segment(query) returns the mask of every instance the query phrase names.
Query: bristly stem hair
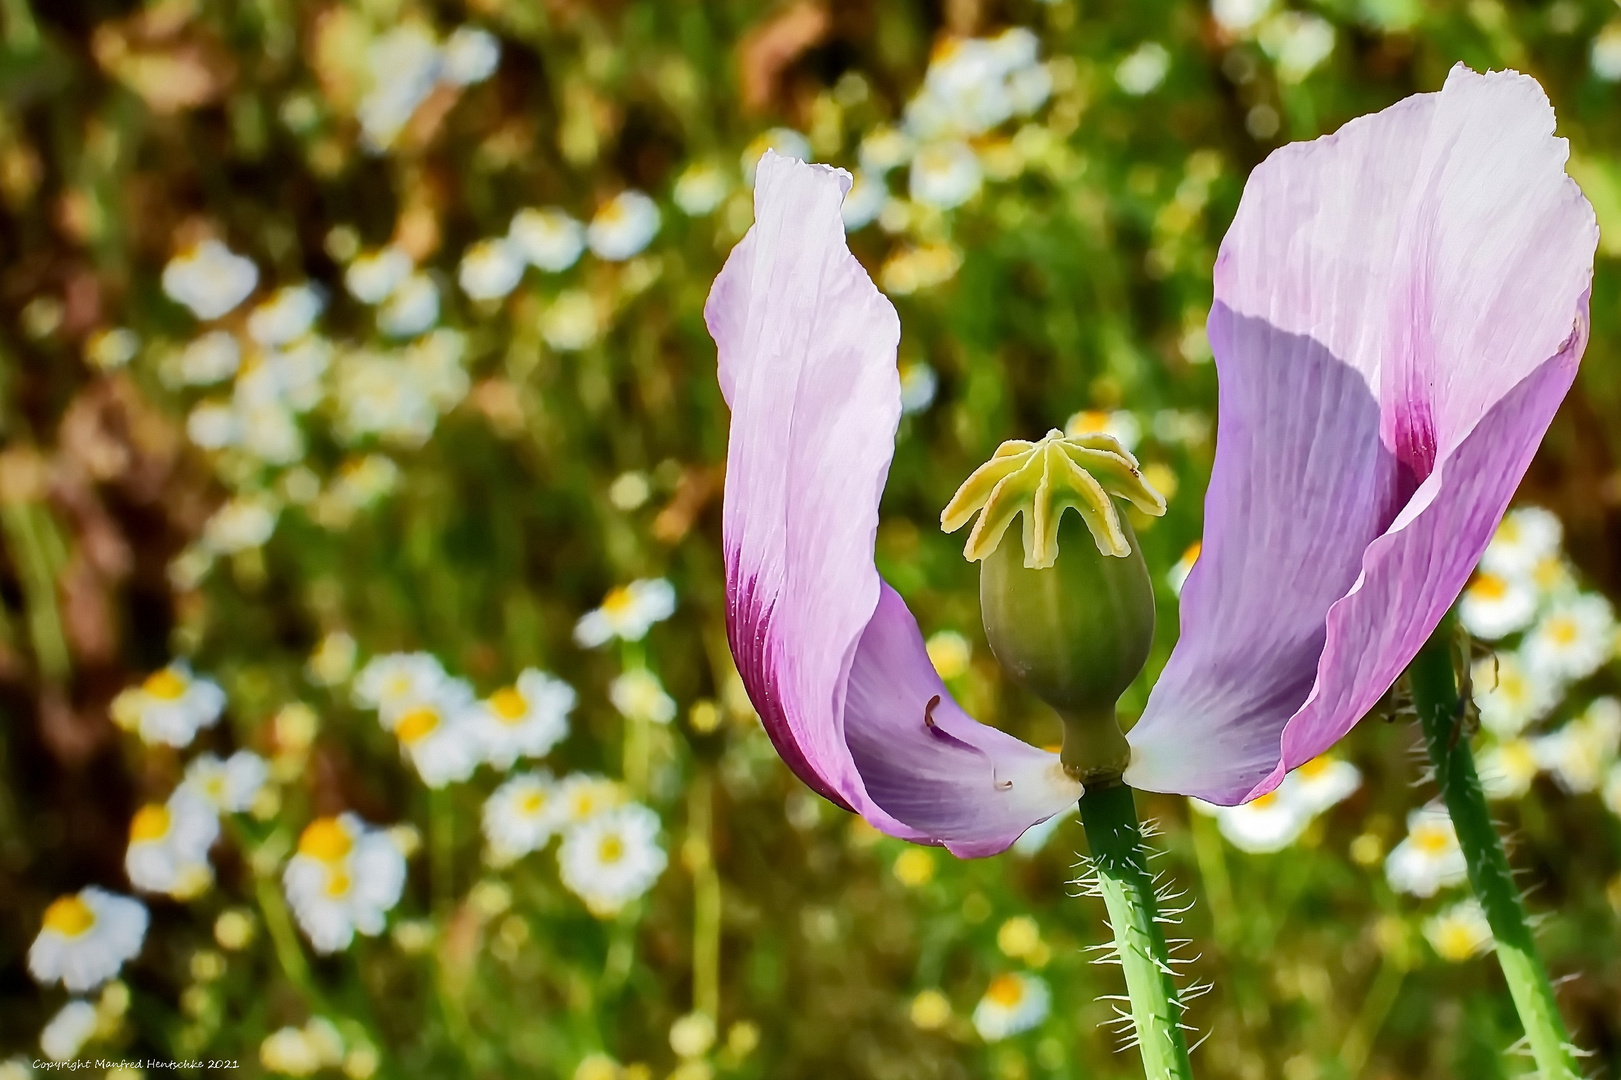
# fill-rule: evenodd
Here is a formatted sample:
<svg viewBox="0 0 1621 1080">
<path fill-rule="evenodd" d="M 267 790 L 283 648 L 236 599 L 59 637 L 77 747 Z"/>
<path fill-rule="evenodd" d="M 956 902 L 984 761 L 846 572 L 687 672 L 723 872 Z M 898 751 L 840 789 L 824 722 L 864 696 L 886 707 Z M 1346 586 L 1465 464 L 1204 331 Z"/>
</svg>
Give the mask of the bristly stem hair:
<svg viewBox="0 0 1621 1080">
<path fill-rule="evenodd" d="M 1183 1005 L 1174 982 L 1174 970 L 1161 926 L 1154 875 L 1147 866 L 1148 857 L 1138 821 L 1132 789 L 1120 783 L 1089 787 L 1078 804 L 1090 847 L 1096 888 L 1104 900 L 1115 938 L 1115 948 L 1124 971 L 1131 1017 L 1148 1080 L 1191 1080 L 1192 1074 L 1183 1028 Z"/>
<path fill-rule="evenodd" d="M 1467 863 L 1469 880 L 1483 908 L 1496 943 L 1496 952 L 1542 1080 L 1578 1080 L 1576 1052 L 1569 1040 L 1546 969 L 1540 957 L 1501 840 L 1494 827 L 1473 758 L 1454 667 L 1454 620 L 1449 614 L 1409 667 L 1414 703 L 1436 777 Z"/>
</svg>

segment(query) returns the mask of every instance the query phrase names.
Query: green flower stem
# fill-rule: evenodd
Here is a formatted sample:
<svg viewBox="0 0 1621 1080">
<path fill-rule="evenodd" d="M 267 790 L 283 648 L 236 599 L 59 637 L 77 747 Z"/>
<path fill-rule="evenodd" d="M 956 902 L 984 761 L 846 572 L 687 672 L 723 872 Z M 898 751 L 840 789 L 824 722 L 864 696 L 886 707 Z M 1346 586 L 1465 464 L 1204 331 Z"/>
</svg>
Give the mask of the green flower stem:
<svg viewBox="0 0 1621 1080">
<path fill-rule="evenodd" d="M 258 874 L 255 884 L 256 898 L 276 955 L 284 974 L 308 1001 L 324 1007 L 324 998 L 315 985 L 304 953 L 298 941 L 289 912 L 273 878 Z"/>
<path fill-rule="evenodd" d="M 1467 732 L 1461 730 L 1463 712 L 1454 672 L 1453 621 L 1448 615 L 1409 668 L 1413 699 L 1436 776 L 1467 862 L 1470 882 L 1485 912 L 1496 943 L 1496 952 L 1542 1080 L 1575 1080 L 1579 1075 L 1576 1059 L 1555 1000 L 1551 983 L 1537 949 L 1500 839 L 1493 825 L 1475 766 Z"/>
<path fill-rule="evenodd" d="M 1132 789 L 1117 783 L 1088 788 L 1078 804 L 1091 851 L 1092 864 L 1114 933 L 1117 952 L 1124 970 L 1131 1011 L 1147 1080 L 1190 1080 L 1192 1072 L 1181 1024 L 1183 1010 L 1175 984 L 1167 948 L 1159 923 L 1153 877 L 1147 866 L 1147 853 L 1138 823 Z"/>
<path fill-rule="evenodd" d="M 428 839 L 431 901 L 435 915 L 441 922 L 441 933 L 446 928 L 455 901 L 454 880 L 454 813 L 447 788 L 429 790 L 429 834 Z"/>
<path fill-rule="evenodd" d="M 720 975 L 719 970 L 722 921 L 722 896 L 720 879 L 713 860 L 712 821 L 713 786 L 710 774 L 706 771 L 700 773 L 690 789 L 688 806 L 689 832 L 685 854 L 693 878 L 694 896 L 693 963 L 693 1008 L 718 1023 L 719 1019 Z"/>
</svg>

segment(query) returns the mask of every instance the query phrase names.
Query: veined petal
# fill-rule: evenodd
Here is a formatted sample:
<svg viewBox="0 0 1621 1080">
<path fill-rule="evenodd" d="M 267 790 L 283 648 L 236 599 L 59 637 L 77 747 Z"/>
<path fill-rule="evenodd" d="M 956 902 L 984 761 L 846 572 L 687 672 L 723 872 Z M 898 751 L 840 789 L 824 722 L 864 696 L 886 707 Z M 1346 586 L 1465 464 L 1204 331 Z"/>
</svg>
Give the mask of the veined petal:
<svg viewBox="0 0 1621 1080">
<path fill-rule="evenodd" d="M 972 721 L 946 696 L 904 603 L 882 584 L 873 560 L 880 497 L 889 467 L 900 410 L 897 314 L 847 249 L 840 209 L 849 174 L 768 153 L 759 161 L 755 187 L 756 221 L 718 276 L 706 306 L 706 321 L 719 349 L 719 383 L 732 412 L 723 516 L 730 644 L 742 678 L 770 736 L 787 764 L 812 788 L 894 836 L 946 845 L 963 854 L 987 854 L 1007 846 L 1028 826 L 1051 815 L 1080 793 L 1076 784 L 1057 802 L 1029 798 L 1034 749 Z M 883 657 L 891 687 L 852 677 L 852 666 L 869 673 L 873 657 Z M 924 726 L 924 706 L 937 694 L 939 730 Z M 940 789 L 932 800 L 919 790 L 931 785 Z M 1014 781 L 1013 798 L 997 779 Z M 1008 808 L 1035 802 L 1025 815 Z"/>
<path fill-rule="evenodd" d="M 1517 73 L 1476 74 L 1459 66 L 1439 93 L 1415 96 L 1315 142 L 1284 147 L 1253 173 L 1218 259 L 1210 335 L 1221 381 L 1217 456 L 1207 497 L 1204 548 L 1182 592 L 1182 635 L 1137 727 L 1127 781 L 1137 786 L 1232 804 L 1259 795 L 1345 734 L 1395 680 L 1453 602 L 1489 539 L 1574 374 L 1587 334 L 1587 302 L 1597 233 L 1591 208 L 1562 169 L 1568 152 L 1540 86 Z"/>
</svg>

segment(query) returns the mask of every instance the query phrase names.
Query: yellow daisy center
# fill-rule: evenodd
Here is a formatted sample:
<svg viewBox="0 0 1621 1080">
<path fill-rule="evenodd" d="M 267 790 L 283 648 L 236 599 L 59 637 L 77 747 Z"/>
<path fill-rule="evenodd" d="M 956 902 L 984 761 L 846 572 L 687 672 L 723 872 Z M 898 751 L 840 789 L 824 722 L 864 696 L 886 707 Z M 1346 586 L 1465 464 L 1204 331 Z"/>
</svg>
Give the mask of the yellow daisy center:
<svg viewBox="0 0 1621 1080">
<path fill-rule="evenodd" d="M 1328 772 L 1332 762 L 1330 758 L 1320 755 L 1299 766 L 1296 772 L 1302 779 L 1314 779 L 1322 777 Z"/>
<path fill-rule="evenodd" d="M 171 826 L 171 817 L 167 807 L 161 804 L 146 804 L 139 809 L 132 820 L 130 828 L 130 842 L 150 842 L 159 840 L 168 834 Z"/>
<path fill-rule="evenodd" d="M 325 893 L 329 898 L 338 899 L 348 895 L 352 884 L 350 876 L 341 870 L 334 870 L 329 873 L 326 884 Z"/>
<path fill-rule="evenodd" d="M 542 791 L 537 790 L 525 794 L 519 802 L 519 811 L 526 816 L 533 816 L 539 814 L 545 806 L 548 800 L 546 793 Z"/>
<path fill-rule="evenodd" d="M 150 675 L 143 683 L 142 690 L 151 697 L 167 701 L 173 701 L 182 697 L 187 688 L 187 680 L 171 668 L 164 668 Z"/>
<path fill-rule="evenodd" d="M 987 998 L 995 1004 L 1004 1008 L 1012 1008 L 1019 1004 L 1024 995 L 1024 987 L 1020 979 L 1010 974 L 1003 974 L 992 980 L 986 994 Z"/>
<path fill-rule="evenodd" d="M 607 594 L 601 606 L 604 613 L 613 617 L 622 617 L 629 614 L 635 605 L 628 587 L 616 587 Z"/>
<path fill-rule="evenodd" d="M 402 741 L 408 745 L 417 743 L 435 730 L 440 724 L 440 717 L 438 711 L 430 707 L 423 706 L 408 711 L 400 719 L 395 732 Z"/>
<path fill-rule="evenodd" d="M 623 840 L 615 835 L 610 835 L 600 840 L 598 852 L 599 860 L 606 865 L 612 865 L 622 860 L 625 855 L 625 846 Z"/>
<path fill-rule="evenodd" d="M 335 817 L 317 818 L 307 826 L 300 837 L 298 848 L 300 854 L 325 862 L 334 862 L 346 856 L 352 848 L 353 841 L 348 831 Z"/>
<path fill-rule="evenodd" d="M 1436 928 L 1435 944 L 1437 953 L 1445 959 L 1452 961 L 1459 961 L 1470 958 L 1476 950 L 1477 939 L 1473 929 L 1456 920 L 1447 920 Z"/>
<path fill-rule="evenodd" d="M 1426 854 L 1437 855 L 1445 853 L 1453 847 L 1453 838 L 1446 830 L 1438 826 L 1420 826 L 1413 831 L 1412 838 L 1413 842 L 1418 849 Z"/>
<path fill-rule="evenodd" d="M 1280 797 L 1275 790 L 1262 795 L 1251 801 L 1249 805 L 1255 809 L 1265 809 L 1270 807 L 1279 801 Z"/>
<path fill-rule="evenodd" d="M 43 924 L 45 928 L 66 937 L 78 937 L 90 929 L 95 923 L 95 915 L 88 905 L 77 895 L 59 897 L 47 909 L 44 915 Z"/>
<path fill-rule="evenodd" d="M 497 691 L 489 698 L 489 705 L 499 719 L 510 724 L 524 719 L 528 711 L 528 704 L 520 692 L 515 687 L 508 687 Z"/>
<path fill-rule="evenodd" d="M 1567 646 L 1576 642 L 1580 635 L 1580 629 L 1573 618 L 1566 616 L 1555 616 L 1549 619 L 1547 634 L 1554 643 L 1563 646 Z"/>
<path fill-rule="evenodd" d="M 1479 574 L 1469 590 L 1473 595 L 1482 600 L 1493 601 L 1502 599 L 1508 592 L 1507 582 L 1500 577 L 1487 573 Z"/>
</svg>

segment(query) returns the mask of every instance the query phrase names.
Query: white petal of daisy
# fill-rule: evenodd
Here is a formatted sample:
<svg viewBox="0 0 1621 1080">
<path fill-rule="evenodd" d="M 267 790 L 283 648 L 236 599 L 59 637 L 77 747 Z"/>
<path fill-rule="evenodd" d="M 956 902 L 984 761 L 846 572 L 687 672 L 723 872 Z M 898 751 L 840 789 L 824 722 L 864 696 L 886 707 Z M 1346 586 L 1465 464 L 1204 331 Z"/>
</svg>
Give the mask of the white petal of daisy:
<svg viewBox="0 0 1621 1080">
<path fill-rule="evenodd" d="M 208 861 L 208 852 L 220 832 L 217 807 L 200 792 L 182 783 L 164 804 L 151 803 L 141 807 L 131 820 L 125 868 L 131 883 L 139 890 L 185 899 L 199 895 L 213 883 L 213 873 Z"/>
<path fill-rule="evenodd" d="M 585 247 L 585 226 L 565 212 L 556 208 L 534 209 L 521 209 L 514 217 L 509 228 L 508 238 L 520 256 L 539 269 L 550 272 L 561 272 L 577 262 Z"/>
<path fill-rule="evenodd" d="M 1616 817 L 1621 817 L 1621 761 L 1611 766 L 1606 779 L 1602 794 L 1602 798 L 1605 805 Z"/>
<path fill-rule="evenodd" d="M 1299 795 L 1298 783 L 1287 775 L 1278 788 L 1247 803 L 1234 806 L 1216 806 L 1200 805 L 1200 800 L 1193 800 L 1197 808 L 1213 814 L 1223 835 L 1238 850 L 1256 854 L 1273 853 L 1291 845 L 1300 837 L 1314 816 L 1311 808 Z"/>
<path fill-rule="evenodd" d="M 667 856 L 657 840 L 660 824 L 657 814 L 647 807 L 633 803 L 604 811 L 568 831 L 558 852 L 561 881 L 585 902 L 594 915 L 609 918 L 650 889 L 667 866 Z"/>
<path fill-rule="evenodd" d="M 1313 814 L 1320 814 L 1343 801 L 1359 789 L 1362 782 L 1361 771 L 1351 762 L 1324 754 L 1308 761 L 1294 770 L 1291 775 L 1295 778 L 1295 796 Z"/>
<path fill-rule="evenodd" d="M 242 428 L 236 413 L 230 404 L 216 401 L 203 401 L 193 408 L 186 421 L 186 433 L 192 443 L 202 449 L 213 451 L 237 444 L 242 439 Z"/>
<path fill-rule="evenodd" d="M 586 231 L 586 242 L 594 254 L 607 261 L 624 261 L 644 250 L 659 230 L 661 218 L 656 203 L 644 193 L 636 190 L 626 190 L 607 202 L 594 216 Z"/>
<path fill-rule="evenodd" d="M 1482 787 L 1488 799 L 1495 801 L 1519 799 L 1528 792 L 1540 768 L 1536 752 L 1530 741 L 1516 737 L 1488 745 L 1478 756 L 1478 772 Z"/>
<path fill-rule="evenodd" d="M 578 698 L 572 687 L 549 674 L 533 669 L 525 669 L 512 686 L 499 690 L 476 706 L 476 725 L 484 759 L 499 769 L 509 769 L 520 756 L 542 757 L 568 734 L 568 716 Z"/>
<path fill-rule="evenodd" d="M 625 800 L 623 789 L 615 782 L 597 774 L 573 773 L 563 778 L 558 787 L 557 796 L 561 809 L 565 828 L 571 828 L 593 819 L 598 815 L 623 804 Z"/>
<path fill-rule="evenodd" d="M 1470 670 L 1473 694 L 1483 725 L 1500 739 L 1512 738 L 1549 713 L 1562 697 L 1564 690 L 1562 681 L 1537 670 L 1529 669 L 1518 653 L 1504 652 L 1475 662 Z"/>
<path fill-rule="evenodd" d="M 901 405 L 903 415 L 913 415 L 925 411 L 934 401 L 938 388 L 938 378 L 934 369 L 925 362 L 918 361 L 906 364 L 900 372 L 901 386 Z"/>
<path fill-rule="evenodd" d="M 1211 0 L 1211 14 L 1218 25 L 1230 35 L 1240 37 L 1249 35 L 1255 28 L 1273 9 L 1278 0 Z"/>
<path fill-rule="evenodd" d="M 194 677 L 185 661 L 177 661 L 151 675 L 138 686 L 126 689 L 114 700 L 111 711 L 114 720 L 122 727 L 135 730 L 144 742 L 184 747 L 194 739 L 198 730 L 216 723 L 225 705 L 225 695 L 217 684 L 207 679 Z"/>
<path fill-rule="evenodd" d="M 260 345 L 269 348 L 288 344 L 307 334 L 326 304 L 323 293 L 314 286 L 306 284 L 281 287 L 267 299 L 255 307 L 248 317 L 247 328 L 249 336 Z"/>
<path fill-rule="evenodd" d="M 60 897 L 46 909 L 41 928 L 28 953 L 29 971 L 40 984 L 49 985 L 60 980 L 69 993 L 85 993 L 116 975 L 124 963 L 139 954 L 149 922 L 149 913 L 141 902 L 91 886 L 71 895 Z"/>
<path fill-rule="evenodd" d="M 450 782 L 467 780 L 480 760 L 480 738 L 475 719 L 469 716 L 473 694 L 460 680 L 448 680 L 432 698 L 410 703 L 394 717 L 389 727 L 400 741 L 402 750 L 427 786 L 437 789 Z"/>
<path fill-rule="evenodd" d="M 438 286 L 428 274 L 419 272 L 407 277 L 377 310 L 377 326 L 384 335 L 395 338 L 415 337 L 434 326 L 440 316 L 440 298 Z"/>
<path fill-rule="evenodd" d="M 480 241 L 469 247 L 461 260 L 458 275 L 458 282 L 463 292 L 473 300 L 482 301 L 499 300 L 509 295 L 521 279 L 526 264 L 515 246 L 505 238 L 498 237 Z"/>
<path fill-rule="evenodd" d="M 200 336 L 189 343 L 165 362 L 162 372 L 165 383 L 172 386 L 196 386 L 213 385 L 229 378 L 237 372 L 241 359 L 241 346 L 233 335 L 223 330 L 214 330 Z"/>
<path fill-rule="evenodd" d="M 224 503 L 205 524 L 203 538 L 206 547 L 215 554 L 232 554 L 261 547 L 273 535 L 280 509 L 277 501 L 265 494 L 238 495 Z"/>
<path fill-rule="evenodd" d="M 852 186 L 842 202 L 841 213 L 847 231 L 856 231 L 875 221 L 890 196 L 887 185 L 880 175 L 857 171 L 853 179 Z"/>
<path fill-rule="evenodd" d="M 201 753 L 187 765 L 183 784 L 208 800 L 219 811 L 237 813 L 248 812 L 268 779 L 268 766 L 264 759 L 251 751 L 239 750 L 224 762 L 212 753 Z"/>
<path fill-rule="evenodd" d="M 610 701 L 621 714 L 628 719 L 661 724 L 666 724 L 673 720 L 677 711 L 676 702 L 666 692 L 662 684 L 655 674 L 644 668 L 637 668 L 623 673 L 611 681 L 608 692 Z"/>
<path fill-rule="evenodd" d="M 46 1057 L 54 1062 L 65 1062 L 76 1058 L 95 1032 L 98 1025 L 97 1009 L 89 1001 L 74 999 L 65 1004 L 48 1022 L 40 1034 L 40 1047 Z"/>
<path fill-rule="evenodd" d="M 1028 116 L 1034 113 L 1050 98 L 1053 88 L 1053 74 L 1046 65 L 1032 64 L 1010 73 L 1007 84 L 1008 92 L 1014 114 L 1021 116 Z"/>
<path fill-rule="evenodd" d="M 353 813 L 313 820 L 301 834 L 298 848 L 283 873 L 284 889 L 299 924 L 318 951 L 331 953 L 346 948 L 356 932 L 372 936 L 383 930 L 386 913 L 397 904 L 403 888 L 405 872 L 404 857 L 386 831 L 370 828 Z"/>
<path fill-rule="evenodd" d="M 861 170 L 880 179 L 885 173 L 910 161 L 915 149 L 915 143 L 905 132 L 892 127 L 882 126 L 873 130 L 863 137 L 858 152 L 858 158 Z"/>
<path fill-rule="evenodd" d="M 1484 640 L 1493 641 L 1526 628 L 1535 616 L 1539 601 L 1538 591 L 1528 579 L 1508 579 L 1489 573 L 1478 573 L 1460 599 L 1458 613 L 1460 621 L 1471 634 Z"/>
<path fill-rule="evenodd" d="M 389 298 L 413 272 L 414 264 L 410 256 L 397 247 L 389 246 L 359 255 L 345 268 L 344 285 L 352 296 L 364 303 L 376 305 Z"/>
<path fill-rule="evenodd" d="M 1201 541 L 1195 541 L 1186 548 L 1177 562 L 1166 575 L 1166 582 L 1175 595 L 1180 596 L 1184 584 L 1202 549 Z"/>
<path fill-rule="evenodd" d="M 1494 939 L 1484 911 L 1478 900 L 1471 898 L 1452 905 L 1424 921 L 1423 932 L 1438 956 L 1449 962 L 1459 963 L 1489 951 L 1494 947 Z"/>
<path fill-rule="evenodd" d="M 355 677 L 352 695 L 355 705 L 379 710 L 386 728 L 390 727 L 405 708 L 415 701 L 433 698 L 449 678 L 438 658 L 426 652 L 382 654 L 370 660 Z"/>
<path fill-rule="evenodd" d="M 483 808 L 483 829 L 492 862 L 504 865 L 544 847 L 564 826 L 566 811 L 557 784 L 546 771 L 518 774 L 505 782 L 492 793 Z"/>
<path fill-rule="evenodd" d="M 913 159 L 910 170 L 910 195 L 914 202 L 942 209 L 950 209 L 965 203 L 978 192 L 982 183 L 983 173 L 978 157 L 970 147 L 961 142 L 944 142 L 923 147 Z"/>
<path fill-rule="evenodd" d="M 1621 81 L 1621 20 L 1615 20 L 1602 29 L 1593 40 L 1590 51 L 1590 62 L 1592 71 L 1597 78 L 1610 83 Z"/>
<path fill-rule="evenodd" d="M 1132 96 L 1142 96 L 1154 91 L 1164 80 L 1170 68 L 1170 53 L 1158 42 L 1145 42 L 1130 54 L 1118 65 L 1115 75 L 1117 83 L 1123 91 Z"/>
<path fill-rule="evenodd" d="M 1609 696 L 1593 700 L 1581 716 L 1571 720 L 1554 732 L 1532 740 L 1532 750 L 1538 764 L 1552 775 L 1563 789 L 1572 793 L 1588 793 L 1599 789 L 1621 746 L 1621 702 Z"/>
<path fill-rule="evenodd" d="M 172 299 L 191 310 L 197 318 L 207 320 L 221 317 L 240 305 L 258 284 L 259 271 L 250 259 L 236 254 L 218 240 L 206 240 L 171 260 L 164 269 L 161 281 L 164 292 Z"/>
<path fill-rule="evenodd" d="M 589 347 L 599 339 L 603 330 L 603 320 L 595 299 L 584 290 L 568 289 L 560 293 L 546 309 L 541 318 L 540 328 L 543 339 L 551 348 L 560 352 L 573 352 Z"/>
<path fill-rule="evenodd" d="M 586 648 L 595 648 L 615 638 L 628 641 L 641 640 L 655 623 L 665 620 L 674 612 L 676 601 L 675 588 L 665 579 L 638 579 L 629 585 L 611 590 L 600 607 L 588 613 L 577 622 L 574 634 L 576 643 Z"/>
<path fill-rule="evenodd" d="M 1263 49 L 1274 61 L 1280 81 L 1287 83 L 1299 83 L 1332 54 L 1336 39 L 1334 25 L 1317 15 L 1286 10 L 1271 17 L 1261 26 L 1258 39 Z"/>
<path fill-rule="evenodd" d="M 1596 594 L 1581 594 L 1563 601 L 1550 609 L 1527 634 L 1522 644 L 1522 651 L 1527 667 L 1555 679 L 1578 680 L 1592 674 L 1613 657 L 1617 629 L 1613 610 L 1607 599 Z"/>
<path fill-rule="evenodd" d="M 1463 883 L 1467 877 L 1467 866 L 1452 822 L 1444 808 L 1432 805 L 1412 811 L 1408 819 L 1408 834 L 1386 857 L 1386 874 L 1391 887 L 1398 891 L 1421 897 L 1433 897 L 1440 889 Z"/>
<path fill-rule="evenodd" d="M 721 169 L 711 163 L 696 163 L 685 168 L 672 189 L 672 202 L 688 216 L 697 217 L 710 213 L 724 201 L 730 186 L 727 176 Z"/>
<path fill-rule="evenodd" d="M 1523 578 L 1544 558 L 1558 555 L 1564 533 L 1560 520 L 1548 510 L 1534 506 L 1525 506 L 1510 511 L 1500 524 L 1481 559 L 1480 566 L 1485 571 L 1508 579 Z"/>
<path fill-rule="evenodd" d="M 1032 1029 L 1044 1022 L 1051 1010 L 1051 993 L 1045 981 L 1029 973 L 1013 972 L 1000 975 L 993 980 L 973 1012 L 972 1021 L 976 1030 L 986 1042 L 995 1042 Z"/>
<path fill-rule="evenodd" d="M 473 27 L 463 26 L 455 30 L 446 41 L 443 50 L 442 78 L 455 85 L 466 86 L 483 82 L 494 74 L 499 64 L 501 49 L 499 40 L 487 31 Z"/>
<path fill-rule="evenodd" d="M 259 1052 L 261 1064 L 271 1073 L 299 1077 L 312 1075 L 321 1068 L 321 1060 L 316 1048 L 302 1028 L 286 1026 L 273 1032 L 261 1042 Z"/>
<path fill-rule="evenodd" d="M 432 91 L 442 72 L 443 55 L 431 31 L 420 23 L 408 22 L 396 26 L 375 38 L 366 51 L 372 86 L 355 111 L 361 124 L 363 145 L 371 152 L 381 152 L 393 144 L 421 103 Z"/>
<path fill-rule="evenodd" d="M 804 135 L 790 128 L 779 127 L 767 130 L 754 138 L 745 148 L 741 155 L 740 164 L 745 187 L 752 188 L 758 162 L 767 150 L 772 150 L 781 155 L 808 162 L 812 156 L 810 144 Z"/>
</svg>

